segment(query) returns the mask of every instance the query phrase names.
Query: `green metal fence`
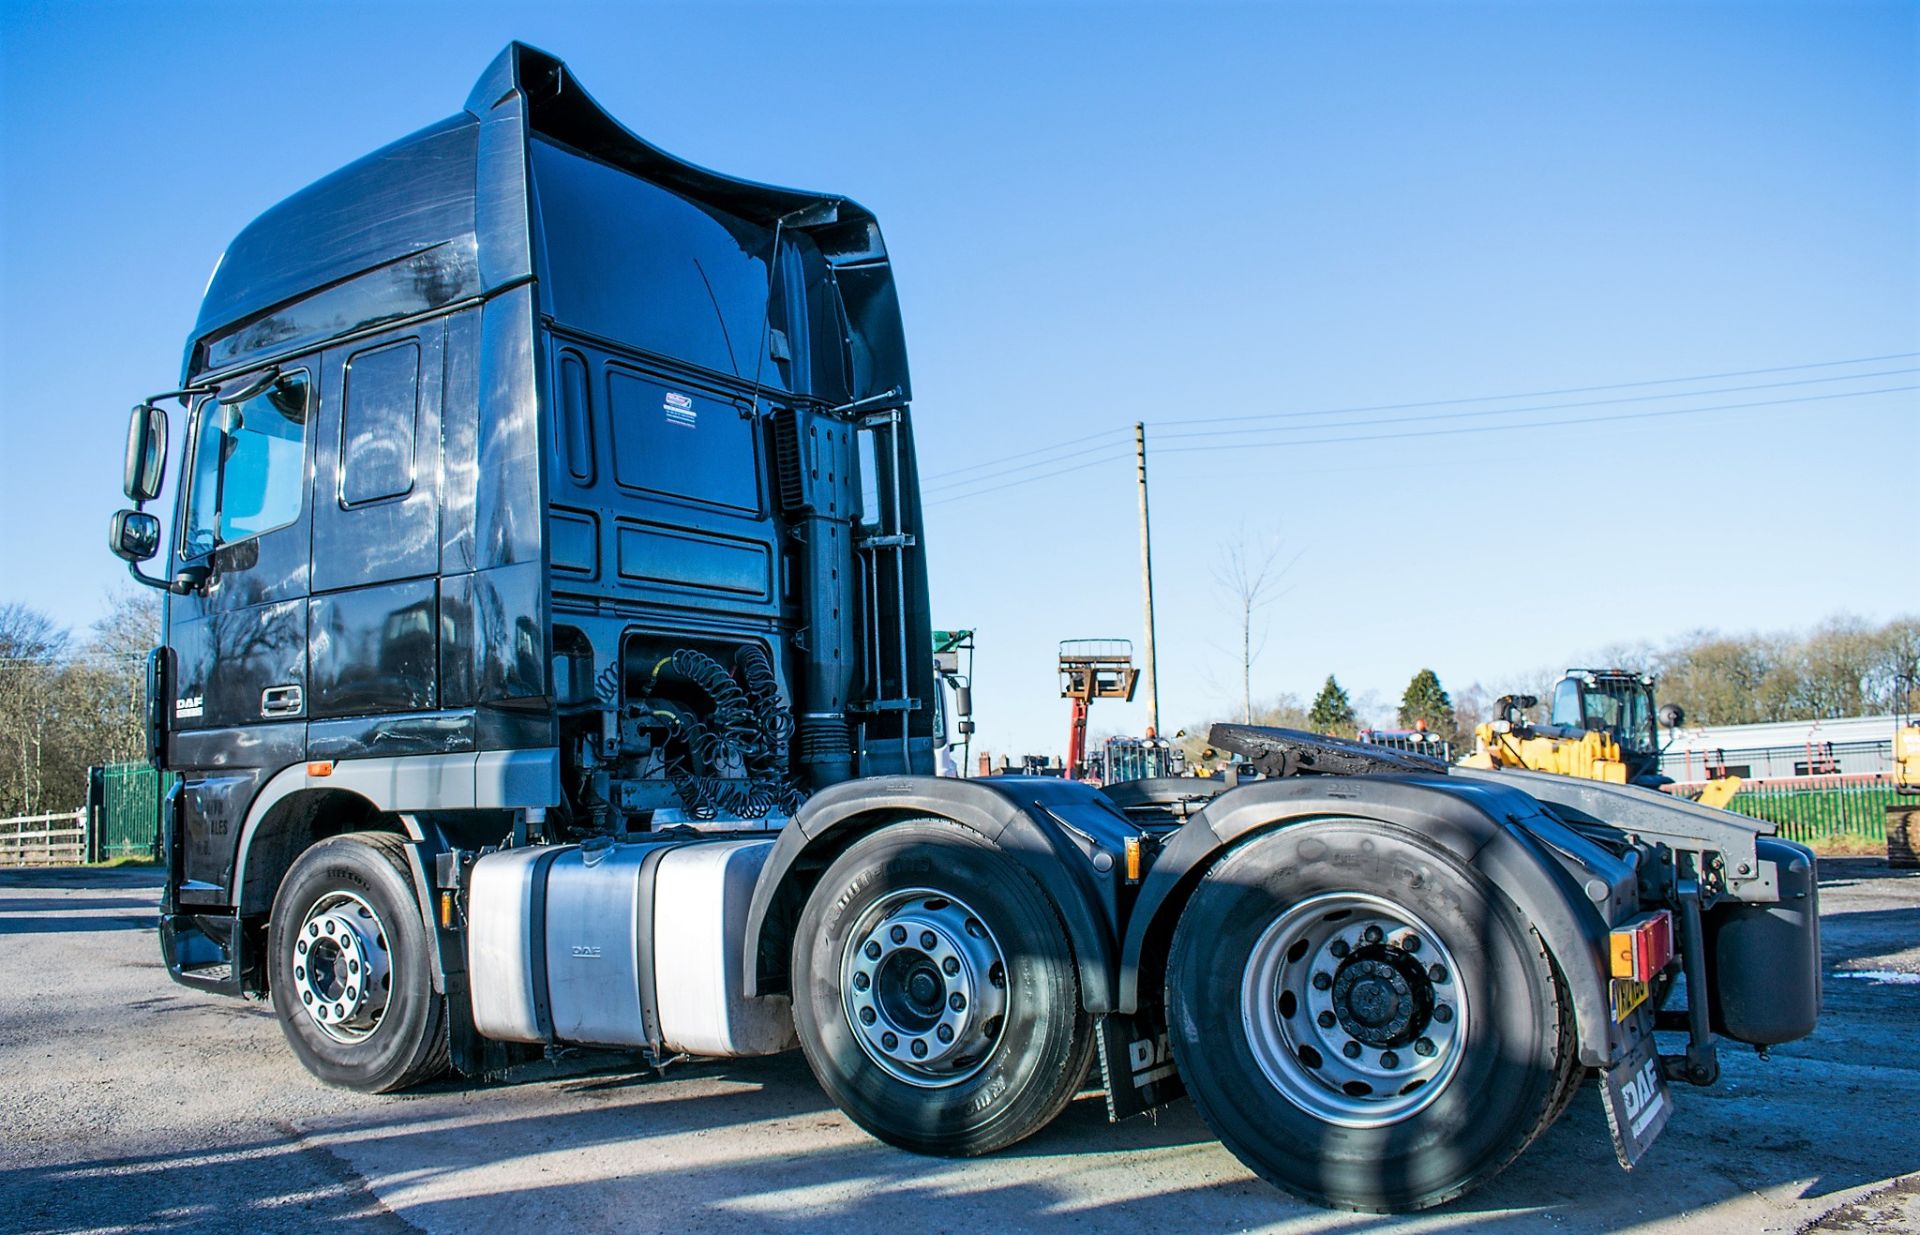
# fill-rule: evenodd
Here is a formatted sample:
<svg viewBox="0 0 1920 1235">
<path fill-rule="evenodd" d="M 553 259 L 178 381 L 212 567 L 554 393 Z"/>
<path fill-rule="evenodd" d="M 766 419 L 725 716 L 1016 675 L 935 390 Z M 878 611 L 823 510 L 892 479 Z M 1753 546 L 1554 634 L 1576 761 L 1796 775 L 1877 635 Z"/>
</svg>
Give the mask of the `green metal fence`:
<svg viewBox="0 0 1920 1235">
<path fill-rule="evenodd" d="M 1729 801 L 1728 810 L 1777 824 L 1781 837 L 1816 845 L 1826 841 L 1848 840 L 1883 845 L 1886 837 L 1886 806 L 1915 801 L 1897 794 L 1892 785 L 1877 777 L 1832 778 L 1847 783 L 1819 784 L 1807 779 L 1746 785 Z"/>
<path fill-rule="evenodd" d="M 90 826 L 88 840 L 88 861 L 107 861 L 122 856 L 151 857 L 157 854 L 160 813 L 165 794 L 176 777 L 172 772 L 162 775 L 143 762 L 100 766 L 95 785 L 90 787 Z"/>
</svg>

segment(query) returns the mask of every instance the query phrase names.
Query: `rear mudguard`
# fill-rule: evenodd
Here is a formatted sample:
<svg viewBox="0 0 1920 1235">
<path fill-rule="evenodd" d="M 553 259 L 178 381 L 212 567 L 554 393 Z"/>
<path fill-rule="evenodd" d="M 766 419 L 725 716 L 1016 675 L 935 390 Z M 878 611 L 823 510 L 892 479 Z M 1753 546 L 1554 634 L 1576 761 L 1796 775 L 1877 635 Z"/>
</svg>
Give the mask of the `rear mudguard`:
<svg viewBox="0 0 1920 1235">
<path fill-rule="evenodd" d="M 792 934 L 802 906 L 826 866 L 856 839 L 886 824 L 935 816 L 959 824 L 997 845 L 1036 877 L 1062 915 L 1078 966 L 1084 1009 L 1101 1014 L 1114 1009 L 1119 908 L 1125 841 L 1143 832 L 1091 786 L 1053 778 L 1013 776 L 994 778 L 889 777 L 847 782 L 815 794 L 781 833 L 763 869 L 750 906 L 744 941 L 748 996 L 788 991 Z"/>
<path fill-rule="evenodd" d="M 1635 865 L 1606 851 L 1546 814 L 1530 796 L 1505 786 L 1439 777 L 1313 777 L 1264 781 L 1221 794 L 1171 836 L 1149 871 L 1124 931 L 1115 1006 L 1125 1012 L 1159 1000 L 1157 984 L 1171 934 L 1190 893 L 1211 866 L 1231 848 L 1260 833 L 1329 818 L 1370 820 L 1410 831 L 1479 872 L 1505 895 L 1539 934 L 1564 977 L 1572 1002 L 1583 1065 L 1609 1067 L 1627 1048 L 1612 1018 L 1606 964 L 1608 925 L 1637 911 L 1638 887 Z"/>
</svg>

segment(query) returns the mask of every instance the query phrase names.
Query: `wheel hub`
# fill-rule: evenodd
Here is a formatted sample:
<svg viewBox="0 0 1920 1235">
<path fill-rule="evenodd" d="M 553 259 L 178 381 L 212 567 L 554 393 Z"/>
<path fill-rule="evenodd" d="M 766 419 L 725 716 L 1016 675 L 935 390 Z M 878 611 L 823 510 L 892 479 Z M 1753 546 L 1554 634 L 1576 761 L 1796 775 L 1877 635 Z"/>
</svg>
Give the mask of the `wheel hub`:
<svg viewBox="0 0 1920 1235">
<path fill-rule="evenodd" d="M 383 926 L 371 907 L 357 896 L 347 893 L 331 893 L 316 901 L 302 920 L 293 945 L 292 971 L 295 991 L 303 1011 L 329 1036 L 341 1042 L 358 1042 L 372 1033 L 388 1003 L 390 986 L 390 959 Z"/>
<path fill-rule="evenodd" d="M 1377 947 L 1350 954 L 1337 971 L 1331 991 L 1333 1009 L 1341 1029 L 1364 1044 L 1382 1047 L 1412 1043 L 1424 1028 L 1433 1002 L 1431 981 L 1409 955 L 1397 947 Z"/>
<path fill-rule="evenodd" d="M 984 1066 L 1003 1025 L 1007 1001 L 1005 956 L 980 918 L 965 904 L 936 891 L 918 889 L 891 895 L 870 909 L 849 939 L 842 965 L 843 1003 L 849 1026 L 866 1054 L 893 1076 L 924 1088 L 958 1083 Z"/>
</svg>

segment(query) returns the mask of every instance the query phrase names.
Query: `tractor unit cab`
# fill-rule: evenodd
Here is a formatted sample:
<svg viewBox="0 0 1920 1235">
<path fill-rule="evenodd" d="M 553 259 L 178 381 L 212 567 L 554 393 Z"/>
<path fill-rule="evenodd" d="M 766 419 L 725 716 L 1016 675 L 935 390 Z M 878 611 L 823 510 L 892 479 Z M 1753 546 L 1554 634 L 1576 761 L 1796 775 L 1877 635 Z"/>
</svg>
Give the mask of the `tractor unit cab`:
<svg viewBox="0 0 1920 1235">
<path fill-rule="evenodd" d="M 184 460 L 165 571 L 167 632 L 155 665 L 156 742 L 189 784 L 182 814 L 181 902 L 244 903 L 230 837 L 260 799 L 370 758 L 421 789 L 411 808 L 553 806 L 543 823 L 551 838 L 617 835 L 681 823 L 778 824 L 811 792 L 862 774 L 931 772 L 933 680 L 903 340 L 888 258 L 873 216 L 845 198 L 762 186 L 704 171 L 640 141 L 606 114 L 554 58 L 515 44 L 486 71 L 463 111 L 356 162 L 276 206 L 240 233 L 218 263 L 187 349 L 181 389 L 137 407 L 129 442 L 129 496 L 156 498 L 165 454 L 164 399 L 185 405 Z M 138 510 L 115 517 L 114 546 L 135 569 L 159 550 L 158 523 Z"/>
<path fill-rule="evenodd" d="M 1660 746 L 1655 720 L 1671 729 L 1683 721 L 1678 707 L 1656 712 L 1653 676 L 1616 669 L 1570 669 L 1556 685 L 1550 708 L 1550 724 L 1572 736 L 1596 732 L 1604 733 L 1617 743 L 1631 783 L 1653 785 L 1665 782 L 1658 774 Z"/>
</svg>

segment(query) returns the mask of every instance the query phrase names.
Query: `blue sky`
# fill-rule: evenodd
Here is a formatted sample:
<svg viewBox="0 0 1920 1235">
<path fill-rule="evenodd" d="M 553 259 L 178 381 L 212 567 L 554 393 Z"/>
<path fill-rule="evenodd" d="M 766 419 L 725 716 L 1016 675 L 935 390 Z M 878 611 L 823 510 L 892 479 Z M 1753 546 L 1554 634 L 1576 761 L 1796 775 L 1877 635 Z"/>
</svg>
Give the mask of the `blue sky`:
<svg viewBox="0 0 1920 1235">
<path fill-rule="evenodd" d="M 1223 541 L 1283 543 L 1289 592 L 1265 611 L 1255 695 L 1311 694 L 1328 672 L 1389 702 L 1423 664 L 1452 686 L 1499 683 L 1618 642 L 1913 612 L 1920 390 L 1920 322 L 1920 9 L 1910 4 L 1280 4 L 1237 6 L 827 6 L 31 4 L 0 5 L 0 519 L 0 594 L 84 625 L 121 574 L 103 547 L 127 405 L 171 382 L 209 270 L 230 236 L 269 204 L 354 157 L 457 110 L 482 66 L 513 36 L 563 56 L 600 101 L 645 137 L 696 162 L 755 179 L 844 192 L 878 212 L 896 262 L 913 366 L 937 623 L 978 628 L 981 742 L 994 751 L 1059 749 L 1066 715 L 1052 669 L 1058 639 L 1140 633 L 1136 512 L 1126 447 L 1134 420 L 1150 422 L 1163 719 L 1173 726 L 1227 710 L 1237 694 L 1230 603 L 1212 579 Z M 1777 372 L 1551 396 L 1301 415 L 1755 370 Z M 1100 704 L 1095 728 L 1135 728 L 1141 708 Z"/>
</svg>

